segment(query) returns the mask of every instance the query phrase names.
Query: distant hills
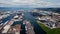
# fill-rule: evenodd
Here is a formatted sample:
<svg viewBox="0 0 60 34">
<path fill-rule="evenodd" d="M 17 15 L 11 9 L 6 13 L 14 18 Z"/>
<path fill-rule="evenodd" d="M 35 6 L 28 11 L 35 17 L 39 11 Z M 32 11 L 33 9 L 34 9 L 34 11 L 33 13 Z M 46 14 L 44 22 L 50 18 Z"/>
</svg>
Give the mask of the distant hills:
<svg viewBox="0 0 60 34">
<path fill-rule="evenodd" d="M 34 9 L 41 10 L 52 11 L 54 11 L 60 13 L 60 8 L 36 8 Z"/>
<path fill-rule="evenodd" d="M 6 11 L 17 10 L 22 10 L 20 9 L 26 10 L 31 9 L 33 8 L 27 8 L 23 7 L 25 8 L 21 7 L 0 7 L 0 11 Z"/>
<path fill-rule="evenodd" d="M 34 9 L 41 10 L 52 11 L 59 12 L 60 14 L 60 8 L 30 8 L 26 7 L 28 8 L 24 7 L 25 8 L 21 7 L 0 7 L 0 11 L 4 11 L 15 10 L 20 10 L 21 9 L 26 10 L 31 9 L 29 10 Z"/>
</svg>

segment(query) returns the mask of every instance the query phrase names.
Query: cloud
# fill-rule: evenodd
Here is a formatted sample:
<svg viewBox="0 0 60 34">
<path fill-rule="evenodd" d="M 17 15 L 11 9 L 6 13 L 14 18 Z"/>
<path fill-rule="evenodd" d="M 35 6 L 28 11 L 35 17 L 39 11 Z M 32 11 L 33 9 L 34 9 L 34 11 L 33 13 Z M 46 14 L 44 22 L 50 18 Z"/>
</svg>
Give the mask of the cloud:
<svg viewBox="0 0 60 34">
<path fill-rule="evenodd" d="M 23 6 L 36 7 L 60 7 L 60 2 L 58 2 L 59 0 L 48 0 L 50 1 L 46 0 L 0 0 L 0 3 L 4 3 L 2 4 L 0 4 L 0 6 L 5 6 L 3 5 L 10 6 L 15 6 L 13 7 L 17 6 L 15 7 Z M 56 1 L 57 1 L 57 2 L 56 2 Z"/>
<path fill-rule="evenodd" d="M 12 2 L 20 2 L 20 0 L 12 0 Z"/>
</svg>

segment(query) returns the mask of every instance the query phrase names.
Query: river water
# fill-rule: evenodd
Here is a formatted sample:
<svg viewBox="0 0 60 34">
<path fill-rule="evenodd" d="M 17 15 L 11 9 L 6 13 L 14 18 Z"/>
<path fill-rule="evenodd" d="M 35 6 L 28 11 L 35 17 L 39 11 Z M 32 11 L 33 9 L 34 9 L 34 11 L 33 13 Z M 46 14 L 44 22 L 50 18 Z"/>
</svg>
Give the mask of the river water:
<svg viewBox="0 0 60 34">
<path fill-rule="evenodd" d="M 34 17 L 28 12 L 24 12 L 24 18 L 25 20 L 29 20 L 32 25 L 33 25 L 35 33 L 38 34 L 46 34 L 44 30 L 38 25 Z"/>
<path fill-rule="evenodd" d="M 20 24 L 21 26 L 21 34 L 26 34 L 25 31 L 25 25 L 23 25 L 23 21 L 25 20 L 29 20 L 32 25 L 34 28 L 35 34 L 46 34 L 46 33 L 37 23 L 34 17 L 28 12 L 24 12 L 24 19 L 22 21 L 18 21 L 13 24 L 13 25 Z M 12 19 L 13 15 L 12 15 L 8 17 L 3 20 L 4 23 L 6 21 Z"/>
<path fill-rule="evenodd" d="M 29 20 L 32 25 L 34 28 L 35 34 L 46 34 L 46 33 L 37 23 L 35 19 L 31 14 L 32 13 L 26 12 L 24 12 L 24 17 L 23 21 L 20 21 L 19 23 L 19 21 L 14 23 L 14 26 L 16 24 L 20 24 L 21 26 L 21 30 L 22 28 L 21 33 L 22 34 L 26 34 L 25 31 L 25 25 L 23 25 L 23 22 L 25 20 Z"/>
</svg>

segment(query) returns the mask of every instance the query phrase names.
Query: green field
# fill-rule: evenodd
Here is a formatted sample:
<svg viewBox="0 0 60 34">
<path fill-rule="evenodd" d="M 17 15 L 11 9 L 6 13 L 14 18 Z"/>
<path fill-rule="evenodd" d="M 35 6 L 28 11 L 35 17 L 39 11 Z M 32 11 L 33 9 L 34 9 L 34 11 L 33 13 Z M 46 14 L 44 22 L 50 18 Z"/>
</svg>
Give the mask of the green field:
<svg viewBox="0 0 60 34">
<path fill-rule="evenodd" d="M 60 28 L 51 29 L 47 27 L 43 24 L 42 23 L 38 23 L 41 28 L 48 34 L 60 34 Z"/>
</svg>

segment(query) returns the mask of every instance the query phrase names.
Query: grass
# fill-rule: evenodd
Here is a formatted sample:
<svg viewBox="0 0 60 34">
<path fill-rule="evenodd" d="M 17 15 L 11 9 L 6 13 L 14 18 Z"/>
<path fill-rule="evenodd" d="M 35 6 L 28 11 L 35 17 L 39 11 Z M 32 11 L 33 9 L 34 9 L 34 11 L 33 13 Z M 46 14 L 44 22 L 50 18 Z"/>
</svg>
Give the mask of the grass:
<svg viewBox="0 0 60 34">
<path fill-rule="evenodd" d="M 51 29 L 47 27 L 43 24 L 42 23 L 38 23 L 41 28 L 48 34 L 60 34 L 60 28 Z"/>
</svg>

